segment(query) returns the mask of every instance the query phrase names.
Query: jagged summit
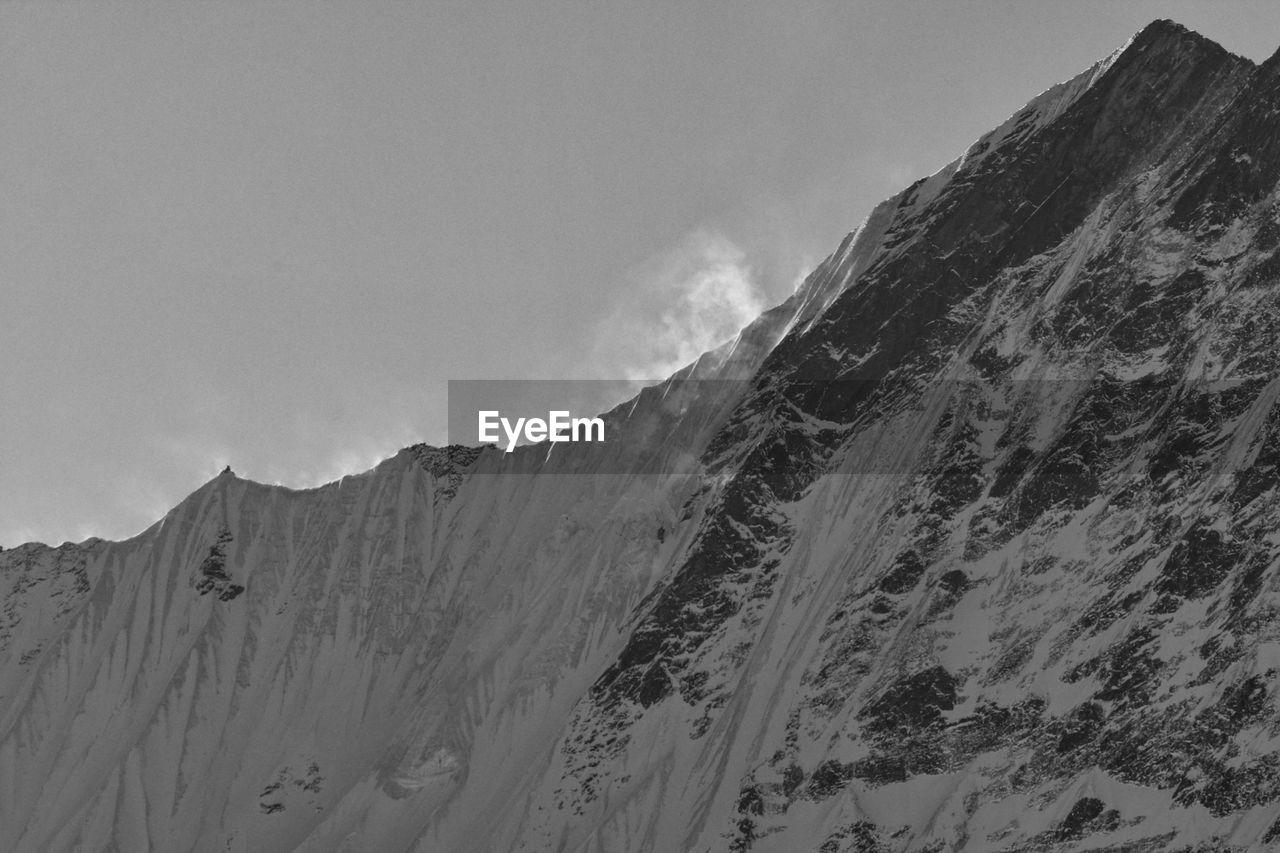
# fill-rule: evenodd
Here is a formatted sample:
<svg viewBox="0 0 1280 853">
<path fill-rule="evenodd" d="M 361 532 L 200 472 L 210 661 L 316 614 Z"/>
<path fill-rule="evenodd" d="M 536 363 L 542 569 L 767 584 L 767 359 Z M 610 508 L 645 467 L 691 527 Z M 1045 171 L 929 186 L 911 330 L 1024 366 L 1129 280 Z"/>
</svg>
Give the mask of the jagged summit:
<svg viewBox="0 0 1280 853">
<path fill-rule="evenodd" d="M 1197 55 L 1218 55 L 1225 54 L 1252 65 L 1257 64 L 1242 55 L 1234 53 L 1218 42 L 1171 19 L 1155 19 L 1137 32 L 1123 45 L 1103 62 L 1109 62 L 1127 53 L 1142 53 L 1151 48 L 1172 49 L 1182 51 L 1190 57 Z"/>
<path fill-rule="evenodd" d="M 1170 19 L 1155 19 L 1136 33 L 1121 51 L 1136 46 L 1158 43 L 1191 44 L 1213 51 L 1228 52 L 1222 45 L 1198 32 Z"/>
</svg>

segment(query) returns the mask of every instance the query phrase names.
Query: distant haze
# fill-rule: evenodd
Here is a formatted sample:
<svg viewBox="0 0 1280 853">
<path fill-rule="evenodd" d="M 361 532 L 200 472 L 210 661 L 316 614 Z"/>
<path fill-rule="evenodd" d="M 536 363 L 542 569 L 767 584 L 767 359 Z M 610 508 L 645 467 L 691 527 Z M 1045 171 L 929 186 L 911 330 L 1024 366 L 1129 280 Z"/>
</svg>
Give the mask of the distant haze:
<svg viewBox="0 0 1280 853">
<path fill-rule="evenodd" d="M 789 4 L 361 3 L 6 3 L 0 6 L 0 316 L 0 544 L 133 535 L 227 463 L 249 478 L 301 487 L 364 469 L 408 442 L 444 440 L 446 379 L 659 376 L 787 293 L 882 198 L 942 165 L 1040 91 L 1108 54 L 1154 17 L 1170 17 L 1257 61 L 1280 47 L 1280 10 L 1275 3 L 869 3 Z"/>
</svg>

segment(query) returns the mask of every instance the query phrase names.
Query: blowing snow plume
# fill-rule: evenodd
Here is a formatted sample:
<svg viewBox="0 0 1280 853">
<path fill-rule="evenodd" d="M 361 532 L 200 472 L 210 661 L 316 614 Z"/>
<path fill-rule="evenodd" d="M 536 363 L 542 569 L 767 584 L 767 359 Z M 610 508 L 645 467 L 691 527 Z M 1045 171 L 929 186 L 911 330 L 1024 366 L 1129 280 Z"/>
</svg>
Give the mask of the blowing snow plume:
<svg viewBox="0 0 1280 853">
<path fill-rule="evenodd" d="M 663 378 L 727 340 L 760 314 L 767 303 L 741 248 L 720 233 L 701 228 L 690 235 L 680 246 L 640 267 L 630 275 L 636 284 L 630 295 L 598 329 L 595 361 L 610 375 L 635 380 Z"/>
</svg>

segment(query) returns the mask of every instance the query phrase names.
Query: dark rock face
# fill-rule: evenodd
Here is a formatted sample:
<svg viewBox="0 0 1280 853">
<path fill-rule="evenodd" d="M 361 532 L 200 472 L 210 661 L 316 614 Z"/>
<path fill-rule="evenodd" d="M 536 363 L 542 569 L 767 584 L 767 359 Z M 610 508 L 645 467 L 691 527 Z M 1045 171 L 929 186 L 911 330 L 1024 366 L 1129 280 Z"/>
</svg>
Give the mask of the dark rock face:
<svg viewBox="0 0 1280 853">
<path fill-rule="evenodd" d="M 865 728 L 867 732 L 910 734 L 941 722 L 944 712 L 952 710 L 955 706 L 957 684 L 953 676 L 940 666 L 934 667 L 900 679 L 859 714 L 867 721 Z"/>
<path fill-rule="evenodd" d="M 423 468 L 435 478 L 438 484 L 435 491 L 436 501 L 448 501 L 455 496 L 458 488 L 465 478 L 466 472 L 479 456 L 482 449 L 460 445 L 450 445 L 439 449 L 422 443 L 409 448 L 414 457 Z"/>
<path fill-rule="evenodd" d="M 195 582 L 196 591 L 201 596 L 214 592 L 219 601 L 231 601 L 244 592 L 244 585 L 234 584 L 226 570 L 226 548 L 233 538 L 229 530 L 224 526 L 208 553 L 197 570 L 198 578 Z"/>
<path fill-rule="evenodd" d="M 591 703 L 625 730 L 656 707 L 680 702 L 712 726 L 747 673 L 761 615 L 787 611 L 771 556 L 793 550 L 810 534 L 792 507 L 844 476 L 860 436 L 906 412 L 937 411 L 934 429 L 887 449 L 904 457 L 886 470 L 900 484 L 895 508 L 850 529 L 844 595 L 832 598 L 816 652 L 775 753 L 745 774 L 729 839 L 742 851 L 769 832 L 786 832 L 792 802 L 833 800 L 855 785 L 870 790 L 965 770 L 983 755 L 1003 769 L 981 774 L 968 811 L 1015 794 L 1051 803 L 1066 781 L 1094 771 L 1224 817 L 1278 800 L 1280 761 L 1241 744 L 1279 721 L 1271 676 L 1255 671 L 1274 594 L 1276 499 L 1274 344 L 1280 335 L 1276 310 L 1280 92 L 1272 62 L 1258 68 L 1174 24 L 1158 21 L 1062 100 L 1034 103 L 970 152 L 938 190 L 922 181 L 904 194 L 872 261 L 857 266 L 841 248 L 814 276 L 828 282 L 851 270 L 829 308 L 783 338 L 703 459 L 708 470 L 726 472 L 684 566 L 648 605 L 635 633 L 592 692 Z M 1057 824 L 1017 842 L 1012 827 L 964 849 L 1165 849 L 1172 839 L 1097 796 L 1081 796 Z M 819 849 L 903 849 L 922 840 L 904 808 L 900 826 L 850 822 Z M 950 637 L 979 629 L 985 651 L 955 669 Z"/>
</svg>

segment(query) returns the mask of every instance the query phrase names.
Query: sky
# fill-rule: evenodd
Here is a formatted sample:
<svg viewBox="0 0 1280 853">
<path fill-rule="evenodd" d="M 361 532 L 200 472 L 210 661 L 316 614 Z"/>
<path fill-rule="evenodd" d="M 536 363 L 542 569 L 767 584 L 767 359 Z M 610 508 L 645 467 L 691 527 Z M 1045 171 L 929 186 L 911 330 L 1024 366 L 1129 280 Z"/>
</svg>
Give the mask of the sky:
<svg viewBox="0 0 1280 853">
<path fill-rule="evenodd" d="M 1280 5 L 1273 2 L 868 2 L 796 3 L 446 2 L 7 2 L 0 12 L 0 545 L 134 536 L 227 464 L 251 479 L 304 488 L 365 469 L 409 443 L 444 440 L 446 380 L 474 378 L 660 378 L 783 298 L 880 200 L 944 165 L 1040 91 L 1090 66 L 1154 18 L 1171 18 L 1258 62 L 1280 48 Z"/>
</svg>

